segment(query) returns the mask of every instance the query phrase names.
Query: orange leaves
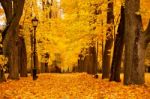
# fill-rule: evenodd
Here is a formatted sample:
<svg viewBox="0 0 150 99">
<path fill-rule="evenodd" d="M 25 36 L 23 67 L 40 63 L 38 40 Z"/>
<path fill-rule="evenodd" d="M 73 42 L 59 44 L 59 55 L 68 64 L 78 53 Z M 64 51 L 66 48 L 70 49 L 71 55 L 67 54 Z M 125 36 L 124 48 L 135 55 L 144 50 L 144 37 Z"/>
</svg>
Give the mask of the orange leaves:
<svg viewBox="0 0 150 99">
<path fill-rule="evenodd" d="M 150 96 L 150 86 L 147 85 L 141 86 L 134 85 L 130 86 L 124 86 L 122 83 L 110 82 L 108 80 L 104 80 L 100 79 L 100 75 L 98 79 L 95 79 L 90 75 L 83 73 L 73 73 L 71 74 L 40 74 L 38 79 L 35 81 L 33 81 L 31 77 L 26 78 L 22 78 L 18 81 L 8 81 L 5 83 L 0 84 L 0 88 L 1 88 L 0 92 L 1 94 L 0 99 L 6 98 L 7 99 L 102 99 L 128 99 L 148 99 Z M 150 77 L 147 73 L 146 77 Z M 150 83 L 150 82 L 148 83 L 149 85 Z"/>
</svg>

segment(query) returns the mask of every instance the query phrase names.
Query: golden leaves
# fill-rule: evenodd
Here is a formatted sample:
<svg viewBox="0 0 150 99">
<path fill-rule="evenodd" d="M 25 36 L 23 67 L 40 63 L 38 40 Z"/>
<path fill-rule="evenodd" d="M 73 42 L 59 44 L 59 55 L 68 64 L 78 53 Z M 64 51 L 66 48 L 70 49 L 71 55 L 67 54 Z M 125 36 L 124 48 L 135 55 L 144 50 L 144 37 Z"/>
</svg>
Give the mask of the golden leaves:
<svg viewBox="0 0 150 99">
<path fill-rule="evenodd" d="M 61 4 L 58 6 L 54 0 L 54 4 L 50 6 L 46 5 L 46 9 L 42 9 L 44 5 L 42 5 L 42 1 L 38 0 L 38 3 L 36 3 L 36 0 L 27 0 L 25 4 L 24 11 L 21 22 L 20 23 L 26 22 L 24 24 L 24 32 L 23 30 L 25 37 L 27 46 L 27 50 L 28 56 L 30 56 L 29 45 L 30 47 L 29 27 L 32 28 L 31 21 L 31 20 L 33 16 L 33 11 L 39 18 L 39 24 L 37 28 L 37 33 L 36 31 L 38 41 L 42 41 L 42 43 L 37 43 L 37 47 L 38 51 L 37 52 L 40 58 L 42 53 L 48 52 L 51 54 L 51 58 L 49 62 L 50 65 L 54 59 L 54 57 L 53 57 L 55 53 L 61 53 L 61 55 L 63 59 L 62 61 L 63 61 L 61 65 L 66 66 L 72 66 L 72 65 L 77 63 L 78 54 L 80 53 L 81 48 L 83 48 L 87 47 L 89 42 L 90 42 L 92 37 L 93 37 L 96 42 L 96 40 L 100 42 L 107 39 L 107 37 L 105 36 L 107 28 L 110 25 L 106 25 L 107 13 L 107 6 L 109 2 L 106 1 L 108 0 L 61 0 Z M 111 28 L 115 26 L 115 32 L 117 30 L 119 21 L 120 7 L 123 0 L 116 0 L 118 1 L 114 1 L 114 8 L 115 24 L 111 24 Z M 144 24 L 146 24 L 146 19 L 148 19 L 149 15 L 149 9 L 148 11 L 149 4 L 148 0 L 142 0 L 141 5 L 141 11 L 145 10 L 143 11 L 146 13 L 142 13 L 142 16 L 144 16 Z M 96 15 L 94 13 L 98 11 L 103 12 Z M 53 16 L 55 15 L 52 15 L 57 13 L 59 15 Z M 62 14 L 63 18 L 62 18 L 60 14 Z M 113 0 L 111 0 L 112 3 Z"/>
<path fill-rule="evenodd" d="M 146 85 L 136 86 L 138 85 L 124 86 L 122 83 L 110 82 L 108 80 L 96 79 L 92 77 L 92 76 L 85 73 L 74 73 L 70 74 L 43 74 L 37 75 L 40 77 L 35 81 L 33 81 L 31 77 L 26 78 L 22 78 L 18 81 L 11 81 L 9 80 L 5 83 L 0 84 L 0 88 L 1 88 L 0 92 L 1 94 L 0 98 L 3 99 L 3 98 L 10 99 L 130 99 L 148 99 L 150 96 L 150 86 L 144 86 Z M 146 77 L 150 77 L 149 73 L 148 75 L 147 73 Z M 149 81 L 148 85 L 150 84 L 150 82 Z"/>
</svg>

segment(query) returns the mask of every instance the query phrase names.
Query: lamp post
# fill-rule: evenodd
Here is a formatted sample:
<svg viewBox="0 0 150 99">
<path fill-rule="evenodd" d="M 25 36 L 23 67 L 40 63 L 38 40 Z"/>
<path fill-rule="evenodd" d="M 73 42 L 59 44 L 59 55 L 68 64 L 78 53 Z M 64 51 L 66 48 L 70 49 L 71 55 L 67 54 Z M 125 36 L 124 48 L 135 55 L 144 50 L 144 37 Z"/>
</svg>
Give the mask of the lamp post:
<svg viewBox="0 0 150 99">
<path fill-rule="evenodd" d="M 33 33 L 34 39 L 34 43 L 33 41 L 34 45 L 33 50 L 34 57 L 32 58 L 34 58 L 34 62 L 33 73 L 33 80 L 36 80 L 37 79 L 37 75 L 35 74 L 37 74 L 36 61 L 36 29 L 38 24 L 38 20 L 35 16 L 32 20 L 32 24 L 34 29 L 34 35 Z"/>
</svg>

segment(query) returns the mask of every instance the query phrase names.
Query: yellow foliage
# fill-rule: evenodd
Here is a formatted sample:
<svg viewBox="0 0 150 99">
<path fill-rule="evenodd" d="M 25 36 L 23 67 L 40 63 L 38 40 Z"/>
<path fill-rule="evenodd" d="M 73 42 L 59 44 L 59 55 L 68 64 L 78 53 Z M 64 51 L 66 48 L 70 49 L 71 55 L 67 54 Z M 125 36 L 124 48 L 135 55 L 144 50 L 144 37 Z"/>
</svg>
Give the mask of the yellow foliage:
<svg viewBox="0 0 150 99">
<path fill-rule="evenodd" d="M 21 19 L 20 24 L 23 25 L 23 29 L 22 33 L 25 39 L 27 50 L 28 62 L 30 61 L 31 53 L 30 35 L 32 34 L 31 30 L 33 30 L 31 21 L 34 16 L 36 16 L 39 20 L 39 22 L 36 33 L 37 35 L 37 51 L 39 59 L 39 61 L 42 61 L 41 55 L 47 52 L 50 54 L 49 64 L 52 64 L 52 61 L 55 60 L 55 53 L 60 53 L 61 55 L 61 66 L 64 67 L 70 67 L 77 63 L 78 55 L 80 52 L 82 48 L 86 48 L 93 38 L 95 42 L 99 41 L 99 56 L 101 52 L 101 40 L 103 39 L 104 40 L 108 38 L 106 36 L 105 38 L 106 29 L 109 25 L 106 25 L 107 11 L 107 6 L 109 2 L 106 0 L 61 0 L 60 3 L 56 0 L 52 0 L 55 2 L 52 5 L 48 5 L 46 1 L 44 4 L 46 5 L 43 5 L 42 0 L 26 0 L 25 4 L 24 9 L 23 15 Z M 141 0 L 141 7 L 140 14 L 142 14 L 143 22 L 145 28 L 147 24 L 147 21 L 149 18 L 150 13 L 149 6 L 150 5 L 148 0 Z M 114 7 L 115 23 L 112 25 L 116 28 L 113 30 L 117 31 L 117 27 L 119 22 L 120 16 L 119 17 L 120 11 L 120 7 L 124 0 L 112 0 L 114 3 Z M 0 14 L 5 13 L 0 8 Z M 95 15 L 95 11 L 99 11 L 99 14 Z M 51 13 L 51 17 L 50 19 L 50 15 Z"/>
</svg>

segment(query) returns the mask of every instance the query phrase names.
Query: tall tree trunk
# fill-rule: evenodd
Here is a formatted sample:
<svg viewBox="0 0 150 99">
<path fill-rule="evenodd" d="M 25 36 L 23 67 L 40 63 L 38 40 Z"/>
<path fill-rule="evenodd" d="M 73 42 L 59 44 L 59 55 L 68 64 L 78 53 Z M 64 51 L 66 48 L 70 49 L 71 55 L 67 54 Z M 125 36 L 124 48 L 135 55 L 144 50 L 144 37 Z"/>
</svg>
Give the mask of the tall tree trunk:
<svg viewBox="0 0 150 99">
<path fill-rule="evenodd" d="M 0 0 L 0 2 L 4 10 L 6 16 L 7 22 L 7 24 L 9 24 L 11 20 L 12 14 L 12 7 L 11 9 L 12 5 L 12 2 L 9 0 L 7 0 L 7 4 L 6 1 L 2 0 Z M 1 67 L 0 72 L 0 82 L 6 81 L 6 80 L 3 69 Z M 5 33 L 3 33 L 7 31 L 5 30 L 9 28 L 7 26 L 6 28 L 2 33 L 2 42 L 1 40 L 0 44 L 3 45 L 3 42 Z M 3 49 L 4 48 L 0 47 L 0 55 L 3 55 Z"/>
<path fill-rule="evenodd" d="M 25 43 L 24 39 L 21 35 L 19 38 L 19 43 L 18 41 L 19 45 L 18 47 L 19 53 L 19 62 L 20 72 L 20 76 L 23 77 L 27 77 L 27 56 Z"/>
<path fill-rule="evenodd" d="M 125 19 L 124 10 L 124 6 L 121 6 L 121 17 L 118 29 L 118 33 L 117 33 L 115 42 L 114 47 L 113 57 L 111 69 L 111 74 L 110 81 L 114 81 L 119 82 L 121 81 L 120 78 L 121 62 L 122 58 L 123 47 L 124 43 L 123 39 L 124 41 L 124 31 Z"/>
<path fill-rule="evenodd" d="M 10 69 L 9 73 L 9 77 L 7 78 L 14 79 L 19 79 L 19 66 L 18 61 L 19 57 L 18 48 L 18 40 L 16 43 L 16 37 L 19 35 L 15 34 L 17 35 L 13 35 L 13 37 L 9 39 L 10 43 L 9 41 L 9 45 L 7 41 L 7 44 L 10 46 L 7 46 L 8 50 L 7 48 L 8 54 L 6 54 L 7 58 L 8 56 L 9 58 L 10 59 L 8 63 L 10 64 L 8 64 L 9 66 L 9 71 Z M 4 46 L 5 48 L 5 45 Z"/>
<path fill-rule="evenodd" d="M 2 35 L 3 47 L 4 54 L 8 57 L 8 61 L 9 69 L 10 73 L 9 78 L 14 79 L 19 79 L 19 75 L 18 64 L 19 66 L 18 57 L 18 30 L 17 32 L 18 28 L 19 22 L 22 15 L 24 5 L 24 1 L 26 0 L 0 0 L 0 1 L 5 12 L 7 21 L 7 25 Z"/>
<path fill-rule="evenodd" d="M 147 45 L 150 40 L 150 21 L 146 31 L 144 33 L 143 30 L 141 16 L 139 12 L 140 8 L 140 0 L 126 0 L 125 5 L 125 60 L 124 67 L 125 65 L 124 72 L 124 83 L 125 85 L 132 84 L 143 84 L 145 81 L 144 75 L 145 71 L 144 61 L 145 55 L 145 51 L 147 47 Z"/>
<path fill-rule="evenodd" d="M 108 4 L 107 19 L 107 24 L 110 25 L 107 30 L 106 37 L 107 37 L 106 40 L 104 53 L 102 63 L 102 79 L 109 78 L 110 71 L 111 59 L 111 51 L 113 44 L 113 26 L 114 22 L 113 7 L 113 2 L 109 2 L 112 0 L 108 0 L 109 4 Z"/>
<path fill-rule="evenodd" d="M 97 55 L 96 57 L 97 53 L 96 55 L 96 49 L 95 44 L 96 46 L 96 41 L 94 41 L 94 38 L 96 38 L 91 35 L 91 44 L 88 49 L 88 54 L 90 54 L 86 56 L 90 58 L 89 59 L 87 67 L 87 73 L 90 74 L 96 74 L 97 70 L 96 71 L 97 67 Z M 91 18 L 89 22 L 89 24 L 91 28 L 90 29 L 91 34 L 92 33 L 96 30 L 96 26 L 93 26 L 93 24 L 96 24 L 97 18 L 98 15 L 102 13 L 101 12 L 98 7 L 99 7 L 100 4 L 90 2 L 90 8 L 93 8 L 91 9 L 90 10 L 90 18 Z"/>
</svg>

